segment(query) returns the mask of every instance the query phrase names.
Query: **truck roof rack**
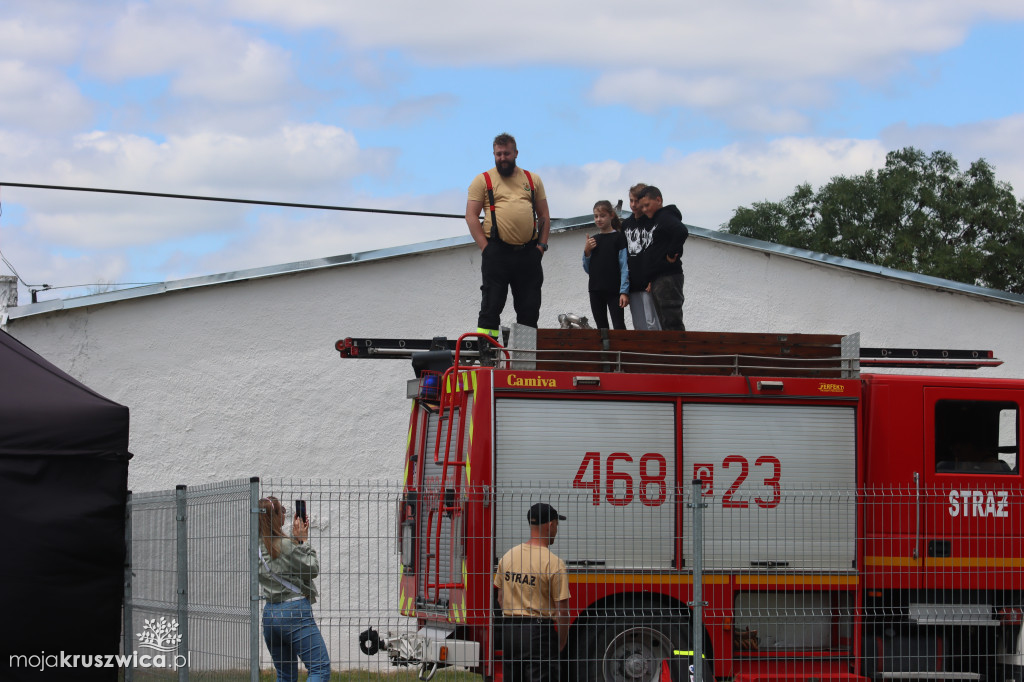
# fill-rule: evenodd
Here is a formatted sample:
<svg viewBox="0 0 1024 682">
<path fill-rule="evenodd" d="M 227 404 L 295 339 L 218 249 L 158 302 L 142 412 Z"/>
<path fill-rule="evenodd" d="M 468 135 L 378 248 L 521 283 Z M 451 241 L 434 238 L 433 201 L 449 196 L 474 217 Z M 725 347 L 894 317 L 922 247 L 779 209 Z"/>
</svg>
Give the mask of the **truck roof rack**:
<svg viewBox="0 0 1024 682">
<path fill-rule="evenodd" d="M 336 348 L 343 358 L 387 359 L 391 358 L 419 360 L 417 373 L 428 364 L 451 364 L 451 355 L 458 348 L 461 363 L 526 370 L 676 374 L 808 377 L 819 378 L 856 378 L 863 367 L 949 369 L 967 370 L 1002 365 L 990 350 L 925 349 L 913 348 L 861 348 L 859 333 L 847 335 L 611 330 L 581 329 L 535 329 L 514 324 L 506 347 L 511 360 L 494 352 L 491 343 L 467 337 L 455 342 L 444 337 L 416 339 L 348 338 L 337 341 Z"/>
</svg>

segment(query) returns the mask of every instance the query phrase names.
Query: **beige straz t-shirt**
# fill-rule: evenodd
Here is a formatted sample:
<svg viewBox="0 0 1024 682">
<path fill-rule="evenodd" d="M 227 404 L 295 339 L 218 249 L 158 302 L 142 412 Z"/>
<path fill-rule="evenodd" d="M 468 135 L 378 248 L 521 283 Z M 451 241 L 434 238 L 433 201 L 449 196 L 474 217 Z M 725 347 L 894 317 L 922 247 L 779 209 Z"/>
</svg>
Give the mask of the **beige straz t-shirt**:
<svg viewBox="0 0 1024 682">
<path fill-rule="evenodd" d="M 501 590 L 503 613 L 507 616 L 522 616 L 554 618 L 556 614 L 555 602 L 569 599 L 570 593 L 565 563 L 546 547 L 523 543 L 509 550 L 500 560 L 494 578 L 494 586 Z"/>
<path fill-rule="evenodd" d="M 522 169 L 517 167 L 511 177 L 505 178 L 494 167 L 488 171 L 491 178 L 495 197 L 495 212 L 498 224 L 498 233 L 503 242 L 515 245 L 525 244 L 535 237 L 534 211 L 528 179 Z M 491 216 L 485 181 L 481 173 L 472 180 L 468 190 L 468 199 L 483 202 L 483 230 L 486 235 L 491 236 Z M 545 200 L 546 196 L 543 183 L 537 174 L 531 173 L 534 183 L 536 201 Z"/>
</svg>

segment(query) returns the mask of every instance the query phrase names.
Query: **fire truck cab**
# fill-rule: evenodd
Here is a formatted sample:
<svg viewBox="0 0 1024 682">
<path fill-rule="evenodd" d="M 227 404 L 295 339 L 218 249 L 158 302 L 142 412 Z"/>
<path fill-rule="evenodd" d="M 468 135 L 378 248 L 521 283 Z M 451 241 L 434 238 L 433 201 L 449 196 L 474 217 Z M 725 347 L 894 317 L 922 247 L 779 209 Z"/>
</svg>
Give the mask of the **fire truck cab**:
<svg viewBox="0 0 1024 682">
<path fill-rule="evenodd" d="M 417 621 L 415 634 L 363 633 L 363 651 L 385 650 L 395 665 L 420 665 L 422 679 L 442 665 L 461 665 L 492 679 L 501 677 L 500 616 L 491 582 L 498 557 L 527 537 L 526 511 L 534 502 L 549 502 L 567 517 L 552 548 L 569 567 L 572 625 L 563 662 L 570 679 L 637 682 L 660 679 L 661 662 L 681 650 L 701 652 L 704 676 L 739 680 L 852 679 L 1024 680 L 1024 540 L 1020 449 L 1024 380 L 861 373 L 862 367 L 899 366 L 951 369 L 996 365 L 989 352 L 861 349 L 857 336 L 515 329 L 506 348 L 470 334 L 456 342 L 426 341 L 407 390 L 412 406 L 396 540 L 399 556 L 399 613 Z M 337 347 L 345 357 L 393 357 L 394 340 L 342 340 Z"/>
</svg>

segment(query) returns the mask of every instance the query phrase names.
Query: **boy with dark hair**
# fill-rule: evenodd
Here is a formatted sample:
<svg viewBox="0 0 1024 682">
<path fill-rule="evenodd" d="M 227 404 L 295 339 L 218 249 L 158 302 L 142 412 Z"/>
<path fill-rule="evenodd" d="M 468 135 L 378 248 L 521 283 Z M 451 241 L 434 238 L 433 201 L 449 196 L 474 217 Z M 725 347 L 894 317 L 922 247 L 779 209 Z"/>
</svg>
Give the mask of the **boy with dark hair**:
<svg viewBox="0 0 1024 682">
<path fill-rule="evenodd" d="M 688 236 L 688 230 L 682 222 L 681 213 L 675 205 L 664 206 L 661 192 L 657 187 L 647 186 L 640 194 L 640 209 L 653 225 L 651 242 L 644 255 L 645 279 L 650 282 L 650 291 L 653 297 L 662 329 L 685 331 L 682 309 L 684 300 L 683 287 L 684 278 L 681 261 L 684 243 Z"/>
</svg>

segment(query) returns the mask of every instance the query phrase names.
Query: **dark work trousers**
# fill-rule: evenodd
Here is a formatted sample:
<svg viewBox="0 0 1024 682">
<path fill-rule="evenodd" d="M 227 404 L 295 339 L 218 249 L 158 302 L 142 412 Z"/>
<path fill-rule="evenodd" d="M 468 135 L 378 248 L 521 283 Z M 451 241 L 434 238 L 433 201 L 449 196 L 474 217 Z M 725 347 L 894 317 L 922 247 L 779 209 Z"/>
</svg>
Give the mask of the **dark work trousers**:
<svg viewBox="0 0 1024 682">
<path fill-rule="evenodd" d="M 478 328 L 496 330 L 500 328 L 500 317 L 506 302 L 509 288 L 511 288 L 518 323 L 536 328 L 538 323 L 543 279 L 542 254 L 534 241 L 520 247 L 512 246 L 491 238 L 482 253 L 481 273 L 482 277 L 482 299 L 478 322 Z"/>
<path fill-rule="evenodd" d="M 683 289 L 684 279 L 683 272 L 665 274 L 651 282 L 651 292 L 660 321 L 662 329 L 685 331 L 683 320 L 683 308 L 684 298 Z"/>
<path fill-rule="evenodd" d="M 503 679 L 509 682 L 558 682 L 560 670 L 558 633 L 553 622 L 549 619 L 518 617 L 503 617 L 502 642 L 503 647 L 502 660 Z"/>
<path fill-rule="evenodd" d="M 590 303 L 595 326 L 600 329 L 609 329 L 609 312 L 614 329 L 626 329 L 624 313 L 624 309 L 619 306 L 619 293 L 604 291 L 589 291 Z"/>
</svg>

